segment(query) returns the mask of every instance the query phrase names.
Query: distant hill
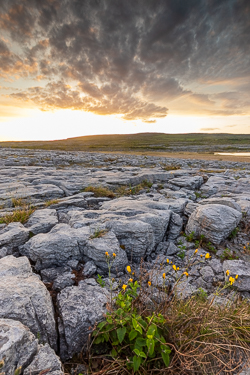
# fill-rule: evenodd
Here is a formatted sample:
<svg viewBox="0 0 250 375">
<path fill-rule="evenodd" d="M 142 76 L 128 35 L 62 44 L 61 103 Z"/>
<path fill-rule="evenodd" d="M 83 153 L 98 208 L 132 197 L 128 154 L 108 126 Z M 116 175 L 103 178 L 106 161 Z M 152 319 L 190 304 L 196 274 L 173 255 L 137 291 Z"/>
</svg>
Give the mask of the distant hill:
<svg viewBox="0 0 250 375">
<path fill-rule="evenodd" d="M 250 150 L 250 135 L 242 134 L 226 134 L 222 133 L 218 134 L 194 133 L 182 134 L 148 133 L 139 133 L 137 134 L 126 134 L 98 135 L 70 138 L 62 140 L 46 141 L 4 142 L 0 142 L 0 147 L 39 149 L 75 151 L 159 151 L 174 152 L 183 151 L 210 152 L 219 149 L 231 151 L 236 150 Z"/>
</svg>

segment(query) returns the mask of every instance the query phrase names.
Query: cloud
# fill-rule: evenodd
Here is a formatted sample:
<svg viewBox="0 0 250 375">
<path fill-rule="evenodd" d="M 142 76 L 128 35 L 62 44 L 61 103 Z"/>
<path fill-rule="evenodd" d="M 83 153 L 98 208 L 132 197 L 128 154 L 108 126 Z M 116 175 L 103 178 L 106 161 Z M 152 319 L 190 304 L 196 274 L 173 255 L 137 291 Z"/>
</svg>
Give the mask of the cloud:
<svg viewBox="0 0 250 375">
<path fill-rule="evenodd" d="M 128 0 L 124 1 L 110 0 L 97 1 L 93 0 L 8 0 L 0 3 L 0 28 L 6 40 L 10 40 L 9 44 L 0 39 L 0 77 L 13 80 L 21 77 L 25 79 L 27 89 L 20 86 L 21 92 L 13 93 L 13 97 L 31 101 L 43 110 L 62 108 L 79 109 L 104 115 L 111 114 L 118 114 L 129 120 L 153 121 L 166 116 L 174 107 L 174 103 L 187 102 L 186 106 L 179 105 L 179 111 L 191 105 L 192 111 L 206 115 L 220 115 L 245 114 L 250 112 L 249 86 L 243 84 L 237 86 L 236 82 L 248 82 L 250 75 L 250 4 L 248 0 L 222 0 L 218 2 L 203 0 L 159 0 L 155 2 L 148 0 Z M 230 81 L 235 88 L 208 94 L 206 88 L 219 81 Z M 33 87 L 34 80 L 39 81 L 41 86 Z M 200 84 L 199 92 L 195 91 L 196 83 Z"/>
<path fill-rule="evenodd" d="M 219 130 L 219 128 L 211 128 L 207 127 L 209 128 L 201 128 L 200 130 L 206 131 L 210 131 Z"/>
</svg>

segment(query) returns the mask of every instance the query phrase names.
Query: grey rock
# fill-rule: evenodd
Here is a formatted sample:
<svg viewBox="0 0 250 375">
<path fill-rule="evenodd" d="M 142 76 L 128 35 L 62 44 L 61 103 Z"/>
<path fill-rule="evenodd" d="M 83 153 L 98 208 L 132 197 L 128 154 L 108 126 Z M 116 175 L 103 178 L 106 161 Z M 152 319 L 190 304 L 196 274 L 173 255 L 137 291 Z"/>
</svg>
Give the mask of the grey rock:
<svg viewBox="0 0 250 375">
<path fill-rule="evenodd" d="M 226 281 L 231 275 L 234 279 L 237 274 L 239 279 L 235 280 L 234 286 L 240 291 L 245 292 L 243 291 L 249 292 L 250 290 L 250 263 L 242 260 L 227 260 L 223 262 L 223 268 L 224 274 Z M 227 270 L 231 271 L 230 272 L 229 276 L 225 275 Z"/>
<path fill-rule="evenodd" d="M 54 280 L 52 289 L 56 291 L 60 291 L 65 288 L 69 286 L 75 285 L 74 284 L 75 282 L 74 277 L 75 279 L 75 275 L 70 272 L 69 273 L 65 273 L 61 275 L 57 276 L 58 277 Z"/>
<path fill-rule="evenodd" d="M 211 198 L 198 201 L 200 202 L 198 203 L 203 205 L 212 204 L 219 204 L 227 206 L 232 208 L 240 212 L 241 214 L 241 209 L 240 205 L 231 198 L 221 197 L 216 198 L 215 196 L 215 198 Z"/>
<path fill-rule="evenodd" d="M 8 256 L 0 260 L 0 293 L 1 297 L 0 312 L 0 318 L 14 319 L 19 321 L 28 327 L 35 336 L 39 334 L 42 341 L 47 342 L 55 349 L 57 345 L 57 335 L 55 327 L 54 314 L 54 310 L 51 298 L 49 293 L 44 285 L 36 275 L 32 274 L 32 270 L 30 265 L 28 259 L 24 257 L 16 258 L 12 256 Z"/>
<path fill-rule="evenodd" d="M 96 273 L 97 269 L 97 268 L 94 262 L 92 261 L 88 261 L 84 266 L 83 271 L 83 275 L 87 277 L 91 277 L 92 276 Z"/>
<path fill-rule="evenodd" d="M 177 214 L 173 212 L 171 216 L 171 217 L 167 233 L 167 239 L 170 240 L 174 240 L 179 236 L 181 231 L 182 231 L 183 221 L 181 217 Z"/>
<path fill-rule="evenodd" d="M 111 267 L 111 272 L 116 273 L 123 272 L 125 267 L 128 263 L 127 253 L 121 248 L 117 238 L 115 234 L 111 230 L 99 238 L 93 238 L 88 240 L 86 245 L 84 249 L 84 253 L 88 258 L 92 259 L 95 265 L 100 268 L 103 272 L 107 273 L 108 271 L 107 257 L 104 255 L 107 251 L 109 254 L 109 260 Z M 117 254 L 113 257 L 113 253 Z"/>
<path fill-rule="evenodd" d="M 59 320 L 60 344 L 60 357 L 64 360 L 72 357 L 75 353 L 79 353 L 86 344 L 88 340 L 89 335 L 92 331 L 96 323 L 102 321 L 106 312 L 106 305 L 109 300 L 109 294 L 106 289 L 99 286 L 94 279 L 87 279 L 78 284 L 80 285 L 66 288 L 58 295 L 57 303 L 60 317 Z"/>
<path fill-rule="evenodd" d="M 27 228 L 34 234 L 42 233 L 46 233 L 50 231 L 57 223 L 58 225 L 58 220 L 56 210 L 52 209 L 43 209 L 41 210 L 36 210 L 30 217 L 28 221 L 25 226 Z"/>
<path fill-rule="evenodd" d="M 10 254 L 19 246 L 24 244 L 29 238 L 29 230 L 24 227 L 21 223 L 17 222 L 13 222 L 0 231 L 0 248 L 5 246 L 8 250 L 9 255 Z"/>
<path fill-rule="evenodd" d="M 213 204 L 199 206 L 191 215 L 188 221 L 186 228 L 186 234 L 190 235 L 193 231 L 195 238 L 199 237 L 200 235 L 204 235 L 208 240 L 215 244 L 219 244 L 229 236 L 232 231 L 236 228 L 242 217 L 242 214 L 234 209 L 223 205 Z"/>
<path fill-rule="evenodd" d="M 66 224 L 57 224 L 48 234 L 39 234 L 33 237 L 23 246 L 19 248 L 20 253 L 28 257 L 35 262 L 35 269 L 40 270 L 46 268 L 63 266 L 68 260 L 81 260 L 84 248 L 87 242 L 89 235 L 89 229 L 86 227 L 79 230 L 72 228 Z"/>
<path fill-rule="evenodd" d="M 189 217 L 195 210 L 199 205 L 198 203 L 191 202 L 187 204 L 184 211 L 184 214 Z"/>
<path fill-rule="evenodd" d="M 215 258 L 213 256 L 210 261 L 210 265 L 213 270 L 215 273 L 216 274 L 222 273 L 223 271 L 223 264 L 220 262 L 221 261 Z"/>
<path fill-rule="evenodd" d="M 72 271 L 70 266 L 64 266 L 62 267 L 50 268 L 41 270 L 41 275 L 43 282 L 47 283 L 51 283 L 52 282 L 59 276 Z"/>
<path fill-rule="evenodd" d="M 190 281 L 193 280 L 189 277 L 184 279 L 183 279 L 181 283 L 177 284 L 175 287 L 175 292 L 178 297 L 182 299 L 188 298 L 197 293 L 197 289 L 195 285 L 191 284 Z"/>
<path fill-rule="evenodd" d="M 133 219 L 142 221 L 146 223 L 150 224 L 153 229 L 154 236 L 155 242 L 156 245 L 160 243 L 163 239 L 166 233 L 168 226 L 172 227 L 172 231 L 171 232 L 173 236 L 175 231 L 174 224 L 175 224 L 174 219 L 172 220 L 173 215 L 175 215 L 180 216 L 178 215 L 173 213 L 169 210 L 168 210 L 161 212 L 161 215 L 158 215 L 150 213 L 140 214 L 141 215 L 136 215 Z"/>
<path fill-rule="evenodd" d="M 209 283 L 212 283 L 214 280 L 214 276 L 215 276 L 212 268 L 208 265 L 203 267 L 202 267 L 200 271 L 201 275 L 203 280 Z"/>
<path fill-rule="evenodd" d="M 26 326 L 19 322 L 15 320 L 9 319 L 4 319 L 0 318 L 0 361 L 4 358 L 4 366 L 1 370 L 4 374 L 9 375 L 14 374 L 15 370 L 21 367 L 23 371 L 23 369 L 30 364 L 33 358 L 37 354 L 38 345 L 37 341 L 35 337 Z"/>
<path fill-rule="evenodd" d="M 130 220 L 126 219 L 122 220 L 121 219 L 116 221 L 112 220 L 106 223 L 106 227 L 112 230 L 115 234 L 121 246 L 123 247 L 127 254 L 128 260 L 130 261 L 132 260 L 138 263 L 145 257 L 150 254 L 153 250 L 155 243 L 154 237 L 153 230 L 151 225 L 138 220 Z"/>
<path fill-rule="evenodd" d="M 201 176 L 192 176 L 194 177 L 186 176 L 182 176 L 184 177 L 175 178 L 171 180 L 171 184 L 176 185 L 180 187 L 186 187 L 184 188 L 195 190 L 200 188 L 200 187 L 204 182 L 203 177 Z"/>
<path fill-rule="evenodd" d="M 43 345 L 39 345 L 38 350 L 38 352 L 29 366 L 25 369 L 23 374 L 26 375 L 35 375 L 39 374 L 43 371 L 47 369 L 46 374 L 51 375 L 63 375 L 64 373 L 60 359 L 55 353 L 53 349 L 47 344 Z"/>
<path fill-rule="evenodd" d="M 179 252 L 181 250 L 172 242 L 170 242 L 168 247 L 167 250 L 166 255 L 169 255 L 170 256 L 175 254 Z"/>
<path fill-rule="evenodd" d="M 8 255 L 8 249 L 6 247 L 2 247 L 1 249 L 0 247 L 0 259 Z"/>
</svg>

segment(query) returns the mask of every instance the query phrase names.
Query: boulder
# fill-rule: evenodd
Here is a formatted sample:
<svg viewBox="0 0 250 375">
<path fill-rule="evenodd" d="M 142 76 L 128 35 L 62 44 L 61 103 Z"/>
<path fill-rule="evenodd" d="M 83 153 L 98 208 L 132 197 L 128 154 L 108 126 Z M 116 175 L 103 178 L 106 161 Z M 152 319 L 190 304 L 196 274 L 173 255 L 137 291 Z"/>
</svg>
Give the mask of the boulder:
<svg viewBox="0 0 250 375">
<path fill-rule="evenodd" d="M 28 221 L 25 225 L 26 228 L 30 228 L 28 230 L 34 234 L 42 233 L 46 233 L 50 231 L 58 222 L 57 214 L 56 210 L 52 209 L 43 209 L 41 210 L 36 210 L 30 217 Z"/>
<path fill-rule="evenodd" d="M 80 353 L 81 351 L 88 341 L 89 335 L 93 330 L 96 324 L 104 319 L 104 315 L 106 312 L 106 306 L 109 301 L 110 303 L 110 296 L 106 288 L 101 288 L 94 279 L 85 279 L 87 280 L 80 281 L 78 286 L 67 287 L 62 292 L 58 294 L 57 303 L 59 315 L 59 321 L 58 319 L 60 338 L 60 357 L 64 360 L 71 358 L 76 353 Z"/>
<path fill-rule="evenodd" d="M 76 260 L 82 260 L 82 252 L 89 236 L 89 228 L 85 227 L 78 230 L 73 228 L 66 224 L 57 224 L 48 234 L 39 234 L 33 237 L 23 246 L 19 248 L 20 254 L 25 255 L 33 261 L 37 270 L 41 270 L 45 268 L 57 267 L 64 266 L 66 262 L 73 259 Z"/>
<path fill-rule="evenodd" d="M 38 347 L 38 343 L 35 337 L 28 328 L 18 321 L 10 319 L 4 319 L 0 318 L 0 361 L 4 359 L 4 365 L 1 369 L 1 373 L 8 375 L 8 374 L 12 375 L 20 366 L 23 369 L 30 364 L 37 352 Z"/>
<path fill-rule="evenodd" d="M 64 373 L 60 359 L 55 353 L 53 349 L 47 344 L 43 345 L 39 345 L 38 350 L 38 352 L 29 366 L 25 369 L 23 374 L 26 375 L 35 374 L 39 374 L 43 372 L 44 370 L 46 375 L 63 375 Z"/>
<path fill-rule="evenodd" d="M 239 223 L 243 215 L 238 211 L 230 207 L 222 205 L 216 204 L 208 204 L 196 208 L 189 218 L 186 228 L 186 234 L 188 235 L 194 232 L 194 238 L 198 238 L 199 236 L 203 235 L 210 241 L 215 244 L 219 244 L 229 236 Z"/>
<path fill-rule="evenodd" d="M 138 263 L 142 260 L 141 259 L 148 255 L 153 251 L 155 243 L 154 235 L 152 226 L 150 224 L 137 220 L 120 219 L 118 220 L 111 220 L 106 223 L 106 227 L 110 229 L 114 232 L 116 236 L 119 241 L 121 247 L 126 251 L 129 262 L 132 260 Z"/>
<path fill-rule="evenodd" d="M 54 310 L 50 295 L 46 288 L 37 275 L 33 274 L 28 259 L 25 257 L 16 258 L 10 255 L 4 258 L 0 259 L 0 293 L 1 297 L 0 312 L 0 318 L 11 319 L 17 320 L 27 326 L 35 336 L 40 338 L 42 342 L 49 343 L 55 350 L 57 346 L 57 335 L 55 327 Z"/>
<path fill-rule="evenodd" d="M 104 253 L 109 252 L 109 259 L 111 266 L 111 273 L 117 273 L 124 272 L 125 267 L 128 263 L 127 253 L 121 248 L 118 240 L 114 232 L 110 231 L 100 237 L 89 239 L 84 249 L 84 254 L 93 261 L 95 265 L 101 269 L 104 273 L 108 274 L 108 269 L 107 258 Z M 113 253 L 117 254 L 113 257 Z"/>
</svg>

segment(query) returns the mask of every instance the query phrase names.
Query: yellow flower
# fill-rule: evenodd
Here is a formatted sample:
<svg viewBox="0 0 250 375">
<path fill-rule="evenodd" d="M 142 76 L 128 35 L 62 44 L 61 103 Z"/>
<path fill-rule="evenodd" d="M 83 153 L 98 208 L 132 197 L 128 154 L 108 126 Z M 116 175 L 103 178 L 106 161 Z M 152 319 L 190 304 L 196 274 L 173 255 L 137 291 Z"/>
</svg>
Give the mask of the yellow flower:
<svg viewBox="0 0 250 375">
<path fill-rule="evenodd" d="M 133 279 L 131 278 L 127 281 L 132 282 L 133 282 Z"/>
<path fill-rule="evenodd" d="M 196 249 L 194 253 L 197 253 L 198 251 L 198 249 Z"/>
<path fill-rule="evenodd" d="M 182 273 L 188 277 L 188 272 L 185 271 L 185 272 Z"/>
<path fill-rule="evenodd" d="M 208 252 L 205 256 L 205 259 L 207 259 L 211 258 L 210 254 Z"/>
<path fill-rule="evenodd" d="M 230 271 L 228 269 L 226 272 L 227 277 L 229 275 Z"/>
<path fill-rule="evenodd" d="M 175 271 L 177 270 L 176 266 L 174 265 L 172 266 Z"/>
<path fill-rule="evenodd" d="M 136 273 L 132 272 L 132 276 L 133 275 Z"/>
<path fill-rule="evenodd" d="M 203 254 L 200 254 L 201 259 L 203 256 Z"/>
<path fill-rule="evenodd" d="M 105 252 L 105 256 L 108 257 L 109 257 L 109 253 L 107 252 Z"/>
<path fill-rule="evenodd" d="M 116 256 L 116 254 L 114 252 L 113 255 L 114 259 Z"/>
<path fill-rule="evenodd" d="M 177 270 L 179 270 L 179 267 L 177 267 Z"/>
<path fill-rule="evenodd" d="M 172 264 L 172 261 L 169 263 Z"/>
<path fill-rule="evenodd" d="M 127 266 L 127 270 L 130 274 L 131 272 L 131 267 L 129 266 Z"/>
<path fill-rule="evenodd" d="M 169 263 L 169 259 L 167 259 L 167 263 Z"/>
<path fill-rule="evenodd" d="M 238 278 L 238 273 L 235 277 L 236 281 Z"/>
<path fill-rule="evenodd" d="M 235 278 L 231 277 L 230 276 L 229 281 L 232 286 L 235 281 Z"/>
<path fill-rule="evenodd" d="M 162 276 L 163 278 L 164 280 L 166 276 L 166 275 L 164 272 Z"/>
<path fill-rule="evenodd" d="M 148 285 L 151 286 L 151 281 L 148 281 Z"/>
<path fill-rule="evenodd" d="M 246 246 L 242 247 L 245 249 L 246 249 Z"/>
<path fill-rule="evenodd" d="M 123 284 L 122 288 L 125 292 L 125 290 L 127 287 L 127 285 Z"/>
</svg>

